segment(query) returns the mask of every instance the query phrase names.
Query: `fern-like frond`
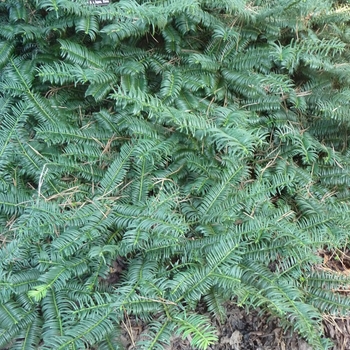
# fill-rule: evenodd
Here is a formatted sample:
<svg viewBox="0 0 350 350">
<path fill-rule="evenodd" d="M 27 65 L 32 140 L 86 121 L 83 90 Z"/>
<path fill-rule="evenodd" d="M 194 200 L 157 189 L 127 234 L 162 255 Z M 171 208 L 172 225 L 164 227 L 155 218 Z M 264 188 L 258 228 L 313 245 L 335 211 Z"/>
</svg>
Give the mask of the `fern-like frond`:
<svg viewBox="0 0 350 350">
<path fill-rule="evenodd" d="M 312 304 L 314 306 L 325 313 L 330 313 L 336 315 L 342 315 L 346 316 L 350 307 L 349 302 L 347 298 L 337 293 L 328 290 L 316 289 L 311 288 L 308 290 L 309 296 L 309 300 Z"/>
<path fill-rule="evenodd" d="M 126 144 L 121 148 L 120 153 L 114 161 L 110 166 L 104 177 L 100 183 L 101 191 L 103 191 L 103 195 L 109 194 L 116 191 L 118 186 L 121 186 L 127 171 L 130 165 L 132 153 L 133 153 L 134 149 L 133 145 L 129 144 Z"/>
<path fill-rule="evenodd" d="M 41 302 L 42 309 L 45 326 L 43 332 L 43 338 L 45 343 L 49 343 L 51 338 L 55 336 L 62 336 L 64 333 L 64 319 L 68 314 L 71 308 L 69 301 L 65 292 L 60 291 L 56 292 L 54 289 L 49 289 L 46 295 Z"/>
<path fill-rule="evenodd" d="M 240 248 L 242 252 L 242 249 L 236 240 L 227 238 L 227 240 L 224 239 L 225 243 L 220 242 L 216 245 L 212 245 L 214 248 L 202 263 L 196 268 L 188 268 L 186 272 L 179 271 L 174 278 L 176 282 L 173 287 L 171 293 L 177 298 L 177 302 L 183 299 L 188 300 L 198 301 L 202 295 L 206 295 L 213 286 L 218 283 L 220 279 L 221 269 L 225 269 L 225 264 L 232 265 L 228 275 L 234 282 L 239 283 L 240 279 L 240 269 L 238 268 L 238 263 L 240 259 Z M 208 252 L 206 248 L 202 254 Z M 225 277 L 221 280 L 224 281 Z"/>
<path fill-rule="evenodd" d="M 169 103 L 173 101 L 179 95 L 182 85 L 182 76 L 181 72 L 168 70 L 163 73 L 163 78 L 160 92 L 160 96 L 162 99 L 164 103 Z"/>
<path fill-rule="evenodd" d="M 67 280 L 71 278 L 72 273 L 78 276 L 85 272 L 87 268 L 85 260 L 74 259 L 73 262 L 71 258 L 70 262 L 63 265 L 57 265 L 50 268 L 47 272 L 40 276 L 39 280 L 42 284 L 38 285 L 33 289 L 28 292 L 28 295 L 36 301 L 40 301 L 46 296 L 48 291 L 52 288 L 59 290 L 63 288 Z"/>
<path fill-rule="evenodd" d="M 65 335 L 59 337 L 57 336 L 50 338 L 50 345 L 47 347 L 43 347 L 48 349 L 53 346 L 57 349 L 64 349 L 70 346 L 74 346 L 79 347 L 84 346 L 84 344 L 98 343 L 100 341 L 104 340 L 104 338 L 114 330 L 113 322 L 110 319 L 112 311 L 106 311 L 102 313 L 98 312 L 91 314 L 91 317 L 80 321 L 78 324 L 66 330 Z"/>
<path fill-rule="evenodd" d="M 98 54 L 79 44 L 66 40 L 60 39 L 59 42 L 61 46 L 61 53 L 64 58 L 74 64 L 78 64 L 79 66 L 86 67 L 103 68 L 103 63 L 101 59 Z"/>
<path fill-rule="evenodd" d="M 2 68 L 6 65 L 7 65 L 14 50 L 15 46 L 9 41 L 1 41 L 0 44 L 0 68 Z"/>
<path fill-rule="evenodd" d="M 76 28 L 77 32 L 83 32 L 84 34 L 89 36 L 91 40 L 94 40 L 99 29 L 99 25 L 98 20 L 96 16 L 86 16 L 88 17 L 83 17 L 79 19 L 79 20 L 76 24 Z"/>
<path fill-rule="evenodd" d="M 222 178 L 222 182 L 217 184 L 210 189 L 208 193 L 204 196 L 201 204 L 198 209 L 200 214 L 208 218 L 208 220 L 210 216 L 210 212 L 215 205 L 221 201 L 225 200 L 231 187 L 236 185 L 242 180 L 243 180 L 246 175 L 246 169 L 242 166 L 238 166 L 236 165 L 225 174 Z"/>
<path fill-rule="evenodd" d="M 204 297 L 203 299 L 207 306 L 209 312 L 217 316 L 223 322 L 226 318 L 227 311 L 224 305 L 224 304 L 226 300 L 223 296 L 223 294 L 221 290 L 220 291 L 220 287 L 214 286 Z"/>
<path fill-rule="evenodd" d="M 38 347 L 41 341 L 41 339 L 40 335 L 42 331 L 43 321 L 39 315 L 35 319 L 18 334 L 18 338 L 22 340 L 16 342 L 13 344 L 11 344 L 11 348 L 15 350 L 25 349 L 32 350 L 36 350 Z"/>
<path fill-rule="evenodd" d="M 17 301 L 11 301 L 0 305 L 0 346 L 4 348 L 12 342 L 19 334 L 25 330 L 31 332 L 31 338 L 25 339 L 29 341 L 28 346 L 33 346 L 38 339 L 36 335 L 32 334 L 34 330 L 38 330 L 38 324 L 35 320 L 39 317 L 35 310 L 25 310 Z M 34 327 L 35 329 L 31 328 Z M 34 344 L 30 343 L 33 342 Z"/>
<path fill-rule="evenodd" d="M 167 320 L 162 320 L 162 319 L 158 321 L 154 321 L 149 325 L 149 329 L 144 336 L 146 339 L 140 340 L 142 341 L 137 342 L 137 346 L 141 348 L 146 350 L 157 349 L 161 350 L 164 349 L 164 346 L 169 346 L 170 344 L 171 337 L 174 331 L 175 325 L 173 321 Z"/>
<path fill-rule="evenodd" d="M 15 152 L 15 144 L 16 139 L 15 134 L 19 132 L 18 130 L 25 122 L 31 113 L 31 109 L 28 103 L 19 103 L 15 106 L 12 105 L 11 112 L 4 114 L 1 123 L 0 129 L 1 133 L 0 140 L 0 169 L 3 170 L 10 160 L 13 152 Z"/>
<path fill-rule="evenodd" d="M 213 329 L 211 328 L 209 320 L 205 317 L 200 315 L 192 314 L 187 315 L 183 314 L 180 314 L 173 318 L 177 324 L 177 332 L 182 335 L 183 339 L 190 335 L 191 337 L 191 344 L 195 347 L 199 349 L 206 349 L 212 344 L 217 343 L 218 338 Z"/>
<path fill-rule="evenodd" d="M 268 302 L 270 311 L 279 315 L 283 314 L 288 315 L 284 320 L 289 327 L 293 325 L 293 328 L 308 339 L 312 343 L 322 349 L 321 332 L 321 314 L 316 308 L 304 302 L 304 297 L 300 290 L 292 285 L 288 285 L 285 281 L 280 279 L 278 283 L 276 277 L 268 268 L 258 264 L 255 262 L 251 261 L 246 263 L 245 271 L 242 276 L 242 283 L 248 283 L 257 287 L 261 292 L 261 296 L 253 302 L 255 306 L 260 306 Z M 253 300 L 256 298 L 253 295 Z"/>
<path fill-rule="evenodd" d="M 37 284 L 38 284 L 38 279 L 40 275 L 40 273 L 37 269 L 31 268 L 30 269 L 26 269 L 21 271 L 17 271 L 10 275 L 8 279 L 9 284 L 8 288 L 14 293 L 18 295 L 19 295 L 26 292 Z"/>
</svg>

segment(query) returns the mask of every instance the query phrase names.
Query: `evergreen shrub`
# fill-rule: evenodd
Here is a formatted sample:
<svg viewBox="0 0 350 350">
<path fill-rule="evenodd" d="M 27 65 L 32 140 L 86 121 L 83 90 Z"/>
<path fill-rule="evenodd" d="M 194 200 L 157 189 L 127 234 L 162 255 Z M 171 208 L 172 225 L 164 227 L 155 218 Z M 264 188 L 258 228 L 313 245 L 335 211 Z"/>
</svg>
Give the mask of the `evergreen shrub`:
<svg viewBox="0 0 350 350">
<path fill-rule="evenodd" d="M 348 315 L 350 301 L 340 292 L 350 281 L 346 275 L 325 269 L 320 252 L 346 250 L 349 242 L 349 170 L 350 44 L 349 9 L 348 1 L 314 0 L 112 0 L 105 6 L 92 5 L 86 0 L 19 0 L 0 2 L 0 348 L 27 349 L 122 349 L 118 334 L 124 318 L 135 317 L 149 323 L 148 332 L 137 345 L 137 349 L 163 349 L 172 334 L 191 335 L 193 348 L 205 349 L 218 339 L 207 317 L 196 312 L 198 303 L 203 302 L 209 312 L 225 319 L 225 302 L 230 300 L 249 309 L 261 308 L 278 317 L 283 327 L 297 332 L 317 350 L 331 346 L 323 334 L 322 315 Z"/>
</svg>

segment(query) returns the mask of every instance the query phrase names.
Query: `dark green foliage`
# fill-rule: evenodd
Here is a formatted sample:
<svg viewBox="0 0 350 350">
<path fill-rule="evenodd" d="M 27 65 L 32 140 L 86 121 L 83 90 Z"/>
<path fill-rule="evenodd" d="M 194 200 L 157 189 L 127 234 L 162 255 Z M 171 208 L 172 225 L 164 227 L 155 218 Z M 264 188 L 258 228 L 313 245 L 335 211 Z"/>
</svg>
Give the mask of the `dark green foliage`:
<svg viewBox="0 0 350 350">
<path fill-rule="evenodd" d="M 349 301 L 335 291 L 350 282 L 347 277 L 323 269 L 319 250 L 346 249 L 349 239 L 349 145 L 348 140 L 350 87 L 348 60 L 349 9 L 332 0 L 268 1 L 220 0 L 114 1 L 103 7 L 90 5 L 84 0 L 0 1 L 0 222 L 1 226 L 0 277 L 0 348 L 25 349 L 122 349 L 117 332 L 124 317 L 133 315 L 150 323 L 148 332 L 137 345 L 138 349 L 162 349 L 172 334 L 191 335 L 193 347 L 204 350 L 218 339 L 205 316 L 194 313 L 198 302 L 203 301 L 211 313 L 225 317 L 224 301 L 231 300 L 250 308 L 260 307 L 279 317 L 284 327 L 298 332 L 316 349 L 326 349 L 329 345 L 322 335 L 322 314 L 344 315 L 349 311 Z M 115 261 L 121 263 L 124 271 L 111 281 Z"/>
</svg>

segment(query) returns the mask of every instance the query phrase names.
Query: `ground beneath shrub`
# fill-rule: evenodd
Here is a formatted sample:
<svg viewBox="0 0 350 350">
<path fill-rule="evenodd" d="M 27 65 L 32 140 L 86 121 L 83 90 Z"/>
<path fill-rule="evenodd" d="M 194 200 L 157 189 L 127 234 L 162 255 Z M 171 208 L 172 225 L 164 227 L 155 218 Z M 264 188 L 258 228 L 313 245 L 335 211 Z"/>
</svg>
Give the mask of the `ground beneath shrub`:
<svg viewBox="0 0 350 350">
<path fill-rule="evenodd" d="M 308 344 L 295 333 L 285 333 L 279 325 L 278 320 L 267 315 L 261 315 L 256 311 L 248 313 L 234 304 L 227 305 L 227 317 L 224 323 L 220 323 L 216 318 L 212 318 L 212 324 L 217 330 L 219 340 L 218 343 L 208 348 L 208 350 L 314 350 Z M 350 319 L 338 319 L 328 318 L 324 320 L 325 334 L 334 341 L 334 345 L 333 350 L 346 350 L 350 349 Z M 137 350 L 136 342 L 147 332 L 147 328 L 141 324 L 129 319 L 124 325 L 121 339 L 123 344 L 127 350 Z M 171 340 L 171 344 L 164 347 L 165 350 L 195 350 L 190 344 L 190 339 L 184 339 L 174 336 Z"/>
<path fill-rule="evenodd" d="M 232 303 L 227 305 L 226 321 L 221 322 L 216 318 L 211 318 L 212 325 L 216 328 L 218 337 L 218 343 L 210 347 L 208 350 L 314 350 L 308 344 L 295 333 L 284 332 L 279 324 L 278 319 L 270 317 L 270 315 L 266 314 L 261 315 L 258 310 L 247 313 L 245 309 L 238 307 L 236 304 Z M 350 350 L 350 315 L 346 318 L 336 318 L 329 316 L 325 316 L 323 324 L 325 336 L 333 341 L 334 345 L 332 350 Z M 350 277 L 350 252 L 347 248 L 346 250 L 333 252 L 324 250 L 318 252 L 319 256 L 323 259 L 323 263 L 314 268 L 331 271 Z M 126 350 L 138 350 L 136 344 L 147 331 L 147 326 L 128 318 L 124 323 L 121 339 Z M 165 350 L 195 350 L 190 344 L 190 339 L 184 340 L 180 337 L 173 336 L 170 346 L 164 346 Z M 340 291 L 350 297 L 350 289 L 346 288 Z M 206 314 L 205 308 L 199 307 L 197 312 Z"/>
</svg>

